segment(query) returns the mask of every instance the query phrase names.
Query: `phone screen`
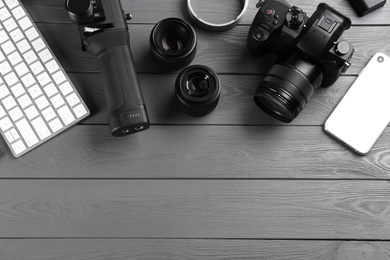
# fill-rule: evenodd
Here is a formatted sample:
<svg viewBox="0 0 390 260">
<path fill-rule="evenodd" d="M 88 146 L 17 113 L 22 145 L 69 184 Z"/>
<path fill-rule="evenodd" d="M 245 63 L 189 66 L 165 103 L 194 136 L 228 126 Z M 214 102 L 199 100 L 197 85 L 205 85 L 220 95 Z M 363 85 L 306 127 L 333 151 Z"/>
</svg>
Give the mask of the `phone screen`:
<svg viewBox="0 0 390 260">
<path fill-rule="evenodd" d="M 344 143 L 358 153 L 363 155 L 368 153 L 386 128 L 390 121 L 390 58 L 382 53 L 376 53 L 366 66 L 360 73 L 358 77 L 329 117 L 325 123 L 324 130 L 336 138 Z"/>
</svg>

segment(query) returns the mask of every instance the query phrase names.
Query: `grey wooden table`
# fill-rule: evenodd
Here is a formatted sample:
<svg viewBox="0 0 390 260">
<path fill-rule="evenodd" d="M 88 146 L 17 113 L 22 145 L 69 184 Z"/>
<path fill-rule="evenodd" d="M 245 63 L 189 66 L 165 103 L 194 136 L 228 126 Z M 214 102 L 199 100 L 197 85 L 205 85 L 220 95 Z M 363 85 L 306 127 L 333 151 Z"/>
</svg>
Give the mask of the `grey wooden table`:
<svg viewBox="0 0 390 260">
<path fill-rule="evenodd" d="M 30 260 L 57 259 L 227 259 L 390 259 L 390 131 L 386 130 L 371 152 L 363 157 L 351 152 L 324 133 L 322 127 L 325 120 L 372 55 L 379 51 L 390 54 L 390 4 L 363 18 L 357 17 L 346 0 L 328 0 L 329 4 L 352 19 L 354 26 L 343 35 L 356 49 L 351 68 L 331 88 L 318 90 L 298 118 L 290 124 L 282 124 L 264 114 L 251 99 L 262 77 L 273 61 L 274 57 L 253 58 L 246 49 L 246 36 L 256 11 L 255 0 L 250 1 L 249 9 L 239 26 L 225 32 L 213 33 L 195 27 L 198 37 L 198 52 L 193 64 L 208 65 L 219 74 L 222 84 L 221 100 L 216 110 L 206 117 L 192 118 L 181 112 L 174 101 L 174 81 L 178 72 L 165 74 L 151 59 L 149 49 L 149 33 L 156 22 L 168 17 L 179 17 L 189 21 L 185 0 L 122 0 L 124 9 L 133 15 L 129 28 L 134 59 L 152 124 L 148 131 L 122 138 L 111 137 L 106 120 L 107 107 L 102 83 L 95 60 L 89 54 L 81 52 L 78 32 L 65 13 L 63 0 L 22 0 L 90 108 L 93 116 L 19 159 L 14 159 L 4 145 L 0 146 L 0 259 L 26 259 Z M 238 7 L 234 0 L 219 1 L 217 5 L 204 0 L 196 8 L 215 22 L 226 20 Z M 299 6 L 311 15 L 320 1 L 290 0 L 291 4 Z"/>
</svg>

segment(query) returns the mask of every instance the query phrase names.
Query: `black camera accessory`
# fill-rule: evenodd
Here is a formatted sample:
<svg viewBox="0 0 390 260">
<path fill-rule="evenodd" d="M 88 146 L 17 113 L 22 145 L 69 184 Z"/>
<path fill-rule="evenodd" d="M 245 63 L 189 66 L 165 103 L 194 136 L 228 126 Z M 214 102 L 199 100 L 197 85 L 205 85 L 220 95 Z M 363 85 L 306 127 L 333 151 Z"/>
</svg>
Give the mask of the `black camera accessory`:
<svg viewBox="0 0 390 260">
<path fill-rule="evenodd" d="M 214 110 L 218 104 L 221 92 L 221 87 L 219 79 L 216 73 L 209 67 L 201 65 L 192 65 L 181 71 L 176 80 L 175 89 L 175 94 L 180 108 L 186 113 L 192 116 L 197 117 L 205 116 Z"/>
<path fill-rule="evenodd" d="M 153 28 L 150 35 L 150 47 L 152 56 L 156 63 L 168 71 L 173 71 L 181 69 L 185 67 L 191 63 L 195 57 L 197 44 L 197 39 L 194 28 L 188 23 L 178 18 L 167 18 L 157 23 Z"/>
<path fill-rule="evenodd" d="M 379 8 L 384 6 L 386 2 L 386 0 L 349 0 L 350 3 L 356 12 L 359 16 L 363 16 Z"/>
<path fill-rule="evenodd" d="M 198 16 L 193 9 L 192 5 L 191 4 L 191 0 L 187 0 L 187 6 L 189 14 L 193 21 L 200 27 L 207 30 L 214 31 L 225 31 L 230 29 L 237 25 L 245 13 L 247 9 L 249 4 L 249 0 L 242 0 L 243 4 L 242 10 L 241 11 L 239 15 L 233 20 L 226 23 L 220 24 L 216 24 L 208 22 L 198 17 Z"/>
<path fill-rule="evenodd" d="M 260 8 L 253 21 L 248 36 L 247 46 L 250 52 L 256 56 L 271 52 L 279 57 L 276 62 L 267 73 L 255 94 L 254 100 L 258 106 L 267 113 L 280 121 L 288 123 L 295 119 L 307 103 L 317 88 L 331 86 L 350 66 L 350 60 L 354 52 L 353 47 L 341 37 L 344 31 L 350 28 L 351 24 L 350 19 L 341 14 L 326 4 L 322 3 L 318 5 L 317 9 L 310 18 L 298 7 L 291 6 L 284 0 L 261 0 L 256 6 Z"/>
<path fill-rule="evenodd" d="M 112 136 L 125 136 L 143 130 L 148 129 L 150 125 L 140 86 L 135 68 L 130 46 L 130 42 L 128 28 L 126 20 L 130 20 L 131 16 L 123 12 L 120 0 L 66 0 L 65 6 L 72 21 L 78 25 L 83 51 L 88 51 L 96 57 L 102 77 L 108 106 L 108 121 Z"/>
</svg>

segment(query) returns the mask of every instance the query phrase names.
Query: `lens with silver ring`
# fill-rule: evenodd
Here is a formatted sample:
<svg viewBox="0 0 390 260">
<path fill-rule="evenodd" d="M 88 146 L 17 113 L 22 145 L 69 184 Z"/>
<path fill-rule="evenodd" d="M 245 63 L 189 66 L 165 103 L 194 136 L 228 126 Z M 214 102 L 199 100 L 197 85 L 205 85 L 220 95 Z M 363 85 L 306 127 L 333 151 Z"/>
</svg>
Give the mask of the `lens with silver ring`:
<svg viewBox="0 0 390 260">
<path fill-rule="evenodd" d="M 230 29 L 236 26 L 241 19 L 245 13 L 247 9 L 249 4 L 249 0 L 240 0 L 243 2 L 243 6 L 241 11 L 235 19 L 225 23 L 219 24 L 211 23 L 204 20 L 198 17 L 198 16 L 195 12 L 190 2 L 195 0 L 187 0 L 187 4 L 188 12 L 193 21 L 200 27 L 207 30 L 214 31 L 225 31 Z"/>
<path fill-rule="evenodd" d="M 176 80 L 175 89 L 175 94 L 180 108 L 186 113 L 192 116 L 197 117 L 203 116 L 208 114 L 214 110 L 218 104 L 221 92 L 221 88 L 219 79 L 217 75 L 213 70 L 206 66 L 200 65 L 193 65 L 181 71 Z"/>
<path fill-rule="evenodd" d="M 188 23 L 178 18 L 168 18 L 161 21 L 155 25 L 151 32 L 150 39 L 151 54 L 156 63 L 168 71 L 173 71 L 181 69 L 190 64 L 195 57 L 197 44 L 197 39 L 194 28 Z"/>
</svg>

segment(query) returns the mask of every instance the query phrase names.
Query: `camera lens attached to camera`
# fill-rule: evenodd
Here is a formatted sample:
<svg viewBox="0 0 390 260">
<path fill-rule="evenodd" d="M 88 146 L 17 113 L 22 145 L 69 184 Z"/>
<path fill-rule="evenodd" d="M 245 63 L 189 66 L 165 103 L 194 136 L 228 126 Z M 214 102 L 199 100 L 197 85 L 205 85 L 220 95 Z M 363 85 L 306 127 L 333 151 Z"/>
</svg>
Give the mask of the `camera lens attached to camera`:
<svg viewBox="0 0 390 260">
<path fill-rule="evenodd" d="M 190 64 L 194 58 L 196 53 L 197 39 L 195 31 L 191 25 L 184 21 L 178 18 L 168 18 L 161 21 L 155 25 L 151 32 L 150 38 L 151 52 L 153 59 L 162 67 L 169 71 L 173 71 L 181 69 Z"/>
<path fill-rule="evenodd" d="M 214 110 L 218 104 L 221 92 L 221 88 L 219 79 L 217 75 L 213 70 L 206 66 L 200 65 L 193 65 L 181 71 L 176 80 L 175 89 L 175 94 L 180 108 L 186 113 L 192 116 L 197 117 L 203 116 L 208 114 Z"/>
</svg>

